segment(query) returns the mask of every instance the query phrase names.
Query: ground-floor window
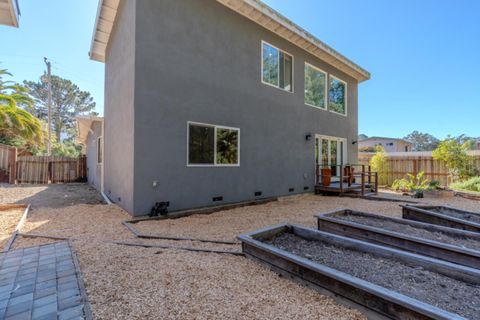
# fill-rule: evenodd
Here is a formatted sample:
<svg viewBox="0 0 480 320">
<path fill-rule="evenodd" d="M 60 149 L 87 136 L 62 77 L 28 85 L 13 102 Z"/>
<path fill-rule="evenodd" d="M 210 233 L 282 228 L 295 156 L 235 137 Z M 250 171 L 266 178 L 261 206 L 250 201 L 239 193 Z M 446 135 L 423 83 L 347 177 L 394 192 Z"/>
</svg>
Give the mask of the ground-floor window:
<svg viewBox="0 0 480 320">
<path fill-rule="evenodd" d="M 188 122 L 188 165 L 209 166 L 238 166 L 240 150 L 239 146 L 240 136 L 240 129 L 236 128 L 221 126 L 200 123 Z"/>
</svg>

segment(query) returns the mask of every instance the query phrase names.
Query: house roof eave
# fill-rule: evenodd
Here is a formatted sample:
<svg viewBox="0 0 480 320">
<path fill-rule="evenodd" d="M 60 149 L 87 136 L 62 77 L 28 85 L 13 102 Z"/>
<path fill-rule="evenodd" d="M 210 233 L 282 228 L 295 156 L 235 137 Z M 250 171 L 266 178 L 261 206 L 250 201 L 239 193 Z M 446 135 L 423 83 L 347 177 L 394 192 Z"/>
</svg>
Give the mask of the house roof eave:
<svg viewBox="0 0 480 320">
<path fill-rule="evenodd" d="M 326 62 L 352 77 L 359 82 L 369 80 L 371 76 L 369 72 L 344 56 L 305 30 L 259 0 L 215 0 L 218 2 L 267 29 L 320 59 Z M 105 62 L 106 51 L 110 37 L 115 21 L 120 0 L 99 0 L 96 20 L 89 55 L 91 59 L 101 62 Z"/>
</svg>

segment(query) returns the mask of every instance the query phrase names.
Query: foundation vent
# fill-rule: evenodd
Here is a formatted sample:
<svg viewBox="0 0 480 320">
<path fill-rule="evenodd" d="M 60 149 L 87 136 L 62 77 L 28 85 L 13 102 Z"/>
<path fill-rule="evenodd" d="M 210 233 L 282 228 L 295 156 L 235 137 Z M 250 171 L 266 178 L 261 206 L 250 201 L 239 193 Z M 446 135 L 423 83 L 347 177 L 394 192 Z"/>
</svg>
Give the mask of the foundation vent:
<svg viewBox="0 0 480 320">
<path fill-rule="evenodd" d="M 223 201 L 223 196 L 216 196 L 218 197 L 213 197 L 212 200 L 214 202 Z"/>
</svg>

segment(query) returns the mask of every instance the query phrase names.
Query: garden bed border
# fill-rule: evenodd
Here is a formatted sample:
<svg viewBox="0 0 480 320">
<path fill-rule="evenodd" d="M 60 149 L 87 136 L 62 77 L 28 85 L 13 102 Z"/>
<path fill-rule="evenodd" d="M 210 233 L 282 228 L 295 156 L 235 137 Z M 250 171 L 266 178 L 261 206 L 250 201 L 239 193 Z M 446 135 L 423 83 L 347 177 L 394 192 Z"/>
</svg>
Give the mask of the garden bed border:
<svg viewBox="0 0 480 320">
<path fill-rule="evenodd" d="M 339 209 L 337 210 L 315 215 L 317 219 L 317 226 L 318 230 L 373 243 L 392 247 L 424 255 L 475 268 L 480 269 L 480 251 L 432 240 L 388 230 L 383 228 L 365 225 L 336 218 L 337 214 L 348 214 L 374 218 L 422 228 L 430 231 L 448 234 L 453 234 L 458 236 L 475 238 L 480 241 L 480 234 L 414 221 L 382 216 L 354 210 L 346 209 Z"/>
<path fill-rule="evenodd" d="M 480 223 L 472 222 L 464 219 L 458 218 L 443 214 L 431 211 L 428 209 L 442 207 L 451 210 L 467 214 L 471 214 L 475 215 L 480 216 L 480 213 L 472 212 L 452 207 L 439 205 L 401 205 L 402 209 L 402 217 L 405 219 L 417 221 L 452 228 L 474 232 L 480 233 Z"/>
<path fill-rule="evenodd" d="M 422 319 L 465 319 L 460 316 L 388 289 L 382 287 L 293 254 L 257 240 L 267 238 L 290 231 L 304 238 L 328 240 L 336 243 L 354 247 L 358 250 L 368 251 L 387 256 L 394 256 L 398 259 L 404 259 L 419 263 L 425 267 L 428 266 L 436 272 L 451 270 L 457 277 L 462 277 L 462 270 L 468 271 L 470 281 L 475 274 L 480 274 L 480 271 L 427 257 L 356 240 L 343 237 L 295 225 L 281 224 L 238 236 L 242 243 L 242 248 L 246 256 L 269 267 L 274 271 L 300 282 L 308 285 L 322 292 L 330 291 L 329 295 L 341 303 L 349 305 L 361 306 L 361 311 L 367 309 L 369 316 L 380 317 Z"/>
</svg>

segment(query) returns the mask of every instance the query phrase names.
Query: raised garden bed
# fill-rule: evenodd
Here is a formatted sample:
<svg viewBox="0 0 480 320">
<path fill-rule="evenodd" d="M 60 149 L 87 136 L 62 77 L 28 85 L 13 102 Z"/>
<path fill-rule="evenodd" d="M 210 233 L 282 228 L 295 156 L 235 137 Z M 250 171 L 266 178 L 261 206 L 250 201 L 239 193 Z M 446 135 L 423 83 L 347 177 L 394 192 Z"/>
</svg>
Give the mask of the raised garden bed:
<svg viewBox="0 0 480 320">
<path fill-rule="evenodd" d="M 480 271 L 475 269 L 415 254 L 298 226 L 286 225 L 278 225 L 240 236 L 244 253 L 249 257 L 266 265 L 275 271 L 332 296 L 341 302 L 358 307 L 370 317 L 386 317 L 392 319 L 477 319 L 480 312 Z"/>
<path fill-rule="evenodd" d="M 403 218 L 413 220 L 459 229 L 476 232 L 480 232 L 480 213 L 478 213 L 467 211 L 445 206 L 428 206 L 407 205 L 403 206 Z"/>
<path fill-rule="evenodd" d="M 480 234 L 408 220 L 387 217 L 345 209 L 317 215 L 318 229 L 324 231 L 374 243 L 386 245 L 397 248 L 460 264 L 480 269 Z"/>
</svg>

